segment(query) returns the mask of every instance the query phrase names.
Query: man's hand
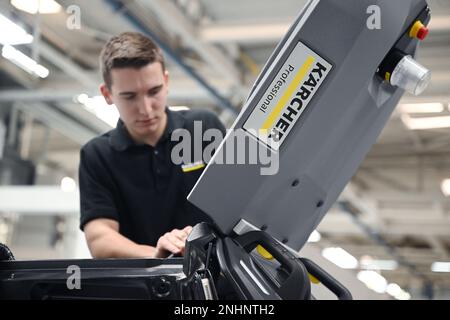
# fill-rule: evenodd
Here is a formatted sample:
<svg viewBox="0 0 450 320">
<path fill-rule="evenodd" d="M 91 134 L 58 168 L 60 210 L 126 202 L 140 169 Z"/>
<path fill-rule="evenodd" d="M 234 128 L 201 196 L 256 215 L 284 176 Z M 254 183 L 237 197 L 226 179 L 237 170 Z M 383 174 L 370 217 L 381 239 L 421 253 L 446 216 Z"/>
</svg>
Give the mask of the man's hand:
<svg viewBox="0 0 450 320">
<path fill-rule="evenodd" d="M 158 258 L 162 258 L 166 257 L 171 253 L 184 255 L 185 243 L 188 236 L 192 230 L 192 226 L 188 226 L 181 230 L 175 229 L 170 232 L 168 232 L 159 238 L 156 246 L 155 257 Z"/>
</svg>

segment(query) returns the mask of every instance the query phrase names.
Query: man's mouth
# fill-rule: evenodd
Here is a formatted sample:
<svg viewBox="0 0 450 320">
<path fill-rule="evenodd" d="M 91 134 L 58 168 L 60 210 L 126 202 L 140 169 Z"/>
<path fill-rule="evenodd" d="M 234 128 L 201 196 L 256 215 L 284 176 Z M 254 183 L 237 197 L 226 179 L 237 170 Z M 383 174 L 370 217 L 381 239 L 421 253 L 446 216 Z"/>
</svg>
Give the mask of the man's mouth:
<svg viewBox="0 0 450 320">
<path fill-rule="evenodd" d="M 136 122 L 140 125 L 148 125 L 153 124 L 157 122 L 157 118 L 155 116 L 155 118 L 140 120 L 139 120 Z"/>
</svg>

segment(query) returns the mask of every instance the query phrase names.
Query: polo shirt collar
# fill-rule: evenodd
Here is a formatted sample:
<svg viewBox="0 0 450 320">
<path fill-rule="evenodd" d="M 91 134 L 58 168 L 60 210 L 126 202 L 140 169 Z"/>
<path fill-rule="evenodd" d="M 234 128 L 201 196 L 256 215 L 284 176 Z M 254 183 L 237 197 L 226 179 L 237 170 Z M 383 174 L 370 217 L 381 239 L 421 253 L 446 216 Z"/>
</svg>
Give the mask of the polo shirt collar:
<svg viewBox="0 0 450 320">
<path fill-rule="evenodd" d="M 109 143 L 115 150 L 120 151 L 124 151 L 130 147 L 140 145 L 135 142 L 130 135 L 125 126 L 122 120 L 119 118 L 115 129 L 113 129 L 111 134 L 109 138 Z M 171 135 L 174 130 L 179 128 L 183 128 L 185 119 L 179 112 L 171 111 L 167 106 L 165 111 L 167 115 L 167 125 L 158 143 L 158 144 L 167 140 L 170 139 Z"/>
</svg>

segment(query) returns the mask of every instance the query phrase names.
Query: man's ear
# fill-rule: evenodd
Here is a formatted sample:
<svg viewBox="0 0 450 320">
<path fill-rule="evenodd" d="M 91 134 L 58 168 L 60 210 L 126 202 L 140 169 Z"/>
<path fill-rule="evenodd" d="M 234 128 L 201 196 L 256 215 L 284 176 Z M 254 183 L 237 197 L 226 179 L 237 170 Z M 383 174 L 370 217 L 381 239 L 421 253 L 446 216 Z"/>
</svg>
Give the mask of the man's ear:
<svg viewBox="0 0 450 320">
<path fill-rule="evenodd" d="M 104 83 L 103 82 L 100 86 L 100 91 L 105 99 L 106 103 L 110 105 L 114 104 L 114 103 L 111 97 L 111 93 L 108 88 L 106 84 Z"/>
<path fill-rule="evenodd" d="M 166 69 L 164 72 L 164 80 L 166 87 L 168 87 L 169 79 L 169 73 Z"/>
</svg>

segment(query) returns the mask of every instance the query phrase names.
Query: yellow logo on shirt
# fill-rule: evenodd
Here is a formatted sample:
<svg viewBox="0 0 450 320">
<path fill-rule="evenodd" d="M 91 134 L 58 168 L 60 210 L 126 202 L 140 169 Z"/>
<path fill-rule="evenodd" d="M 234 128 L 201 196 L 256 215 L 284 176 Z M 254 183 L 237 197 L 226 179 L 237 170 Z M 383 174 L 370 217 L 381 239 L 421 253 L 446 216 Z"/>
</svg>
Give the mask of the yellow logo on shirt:
<svg viewBox="0 0 450 320">
<path fill-rule="evenodd" d="M 203 161 L 200 161 L 196 162 L 187 164 L 183 164 L 182 167 L 183 172 L 189 172 L 201 169 L 205 167 L 205 163 Z"/>
</svg>

